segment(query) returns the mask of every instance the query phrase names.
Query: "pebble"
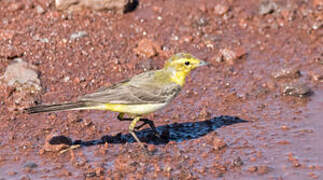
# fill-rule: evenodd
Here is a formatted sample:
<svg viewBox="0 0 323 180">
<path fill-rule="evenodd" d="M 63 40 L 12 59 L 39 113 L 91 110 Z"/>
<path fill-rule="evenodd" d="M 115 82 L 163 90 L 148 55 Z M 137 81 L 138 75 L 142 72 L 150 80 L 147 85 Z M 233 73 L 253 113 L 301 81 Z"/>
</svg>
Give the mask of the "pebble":
<svg viewBox="0 0 323 180">
<path fill-rule="evenodd" d="M 38 73 L 36 70 L 36 66 L 31 65 L 24 61 L 20 58 L 16 58 L 15 60 L 14 58 L 14 63 L 10 64 L 6 69 L 5 73 L 4 74 L 0 79 L 2 79 L 6 82 L 8 86 L 11 86 L 16 88 L 16 90 L 25 90 L 29 89 L 32 93 L 36 91 L 40 91 L 42 89 L 40 84 L 40 80 L 38 77 Z"/>
<path fill-rule="evenodd" d="M 196 22 L 197 27 L 203 27 L 208 25 L 209 23 L 208 19 L 204 17 L 201 17 L 197 19 Z"/>
<path fill-rule="evenodd" d="M 84 175 L 87 177 L 96 177 L 96 175 L 97 177 L 96 172 L 89 172 Z"/>
<path fill-rule="evenodd" d="M 321 71 L 313 71 L 309 73 L 312 79 L 315 81 L 323 82 L 323 72 Z"/>
<path fill-rule="evenodd" d="M 55 5 L 58 10 L 67 11 L 78 11 L 84 9 L 84 7 L 90 9 L 99 11 L 102 10 L 111 10 L 120 14 L 133 10 L 136 6 L 137 1 L 131 0 L 81 0 L 55 0 Z"/>
<path fill-rule="evenodd" d="M 215 56 L 215 61 L 218 62 L 222 62 L 224 61 L 231 65 L 235 63 L 235 61 L 241 58 L 245 55 L 247 54 L 243 48 L 239 48 L 235 49 L 223 48 L 225 49 L 220 49 L 216 57 Z"/>
<path fill-rule="evenodd" d="M 32 37 L 34 40 L 39 41 L 43 43 L 49 43 L 49 39 L 47 38 L 42 38 L 37 35 L 36 35 Z"/>
<path fill-rule="evenodd" d="M 10 171 L 7 173 L 9 176 L 13 176 L 17 174 L 19 174 L 15 171 Z"/>
<path fill-rule="evenodd" d="M 288 126 L 284 125 L 283 124 L 280 128 L 285 131 L 289 130 L 290 128 Z"/>
<path fill-rule="evenodd" d="M 33 168 L 37 168 L 38 166 L 36 163 L 32 162 L 28 162 L 26 163 L 25 163 L 23 167 L 26 168 L 28 168 L 32 169 Z"/>
<path fill-rule="evenodd" d="M 272 72 L 272 76 L 276 79 L 287 79 L 287 78 L 291 79 L 295 79 L 300 77 L 301 75 L 301 74 L 300 70 L 299 70 L 295 68 L 284 68 L 280 69 L 280 70 L 273 73 Z"/>
<path fill-rule="evenodd" d="M 234 159 L 232 163 L 234 167 L 241 167 L 243 164 L 243 162 L 240 157 L 236 157 L 238 158 Z"/>
<path fill-rule="evenodd" d="M 24 7 L 24 3 L 17 1 L 19 2 L 15 2 L 9 5 L 8 10 L 13 12 L 21 10 L 23 10 L 25 6 Z"/>
<path fill-rule="evenodd" d="M 66 82 L 70 81 L 70 77 L 69 76 L 65 76 L 67 77 L 64 77 L 63 81 Z"/>
<path fill-rule="evenodd" d="M 258 175 L 263 175 L 269 173 L 272 169 L 272 168 L 268 166 L 263 165 L 261 166 L 252 166 L 248 167 L 248 168 L 247 170 L 252 173 L 256 172 Z"/>
<path fill-rule="evenodd" d="M 44 14 L 45 12 L 44 8 L 43 8 L 39 5 L 37 5 L 36 8 L 36 12 L 39 14 Z"/>
<path fill-rule="evenodd" d="M 268 166 L 257 166 L 257 174 L 262 175 L 269 173 L 269 172 L 273 169 Z"/>
<path fill-rule="evenodd" d="M 301 83 L 294 83 L 290 84 L 287 84 L 283 86 L 282 90 L 282 94 L 285 95 L 289 96 L 302 97 L 300 98 L 306 97 L 312 95 L 313 91 L 305 84 Z"/>
<path fill-rule="evenodd" d="M 223 138 L 215 137 L 215 139 L 213 141 L 213 148 L 216 150 L 220 150 L 226 147 L 227 145 L 224 140 Z"/>
<path fill-rule="evenodd" d="M 161 48 L 160 44 L 152 40 L 148 39 L 142 39 L 142 40 L 138 42 L 137 47 L 133 50 L 135 54 L 146 58 L 150 58 L 156 56 L 160 53 L 161 49 Z"/>
<path fill-rule="evenodd" d="M 72 40 L 79 39 L 88 35 L 89 34 L 85 31 L 80 31 L 78 32 L 72 33 L 70 36 L 70 40 Z"/>
<path fill-rule="evenodd" d="M 293 167 L 300 167 L 301 165 L 299 162 L 299 161 L 295 156 L 294 154 L 290 152 L 289 154 L 288 152 L 288 159 L 293 165 Z"/>
<path fill-rule="evenodd" d="M 229 10 L 229 6 L 227 5 L 221 4 L 217 4 L 214 8 L 214 10 L 215 14 L 221 16 L 228 12 Z"/>
<path fill-rule="evenodd" d="M 257 167 L 255 166 L 250 166 L 250 168 L 249 166 L 247 170 L 252 173 L 257 171 Z"/>
<path fill-rule="evenodd" d="M 317 30 L 323 28 L 323 21 L 319 21 L 321 22 L 316 22 L 312 25 L 312 29 L 315 30 Z"/>
<path fill-rule="evenodd" d="M 323 0 L 313 0 L 313 5 L 316 6 L 323 6 Z"/>
<path fill-rule="evenodd" d="M 24 176 L 20 177 L 20 180 L 31 180 L 30 176 L 26 175 L 22 175 Z"/>
<path fill-rule="evenodd" d="M 157 150 L 156 146 L 152 144 L 149 144 L 147 148 L 148 151 L 151 152 L 156 152 Z"/>
<path fill-rule="evenodd" d="M 274 12 L 278 9 L 278 5 L 274 2 L 276 1 L 270 0 L 262 0 L 259 8 L 259 14 L 262 15 L 270 14 Z"/>
</svg>

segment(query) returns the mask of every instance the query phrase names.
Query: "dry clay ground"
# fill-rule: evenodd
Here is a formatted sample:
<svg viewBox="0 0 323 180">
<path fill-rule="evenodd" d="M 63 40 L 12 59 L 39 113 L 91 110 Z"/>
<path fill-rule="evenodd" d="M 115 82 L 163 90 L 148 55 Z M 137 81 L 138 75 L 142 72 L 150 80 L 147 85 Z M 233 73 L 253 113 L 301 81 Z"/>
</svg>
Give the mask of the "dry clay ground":
<svg viewBox="0 0 323 180">
<path fill-rule="evenodd" d="M 140 0 L 135 10 L 122 15 L 114 12 L 84 10 L 73 13 L 57 11 L 53 1 L 11 0 L 0 0 L 0 72 L 1 76 L 0 101 L 0 179 L 191 179 L 208 179 L 212 178 L 235 179 L 323 179 L 323 120 L 323 79 L 323 16 L 321 0 L 256 1 L 232 0 L 225 1 L 189 0 L 182 1 L 170 0 Z M 170 106 L 149 116 L 157 125 L 162 138 L 155 138 L 147 127 L 137 133 L 141 140 L 148 144 L 149 153 L 144 153 L 127 132 L 128 122 L 118 122 L 116 113 L 100 111 L 84 111 L 49 113 L 30 115 L 21 112 L 22 108 L 34 105 L 74 100 L 79 96 L 130 77 L 141 72 L 162 67 L 165 60 L 174 53 L 185 51 L 207 61 L 212 65 L 192 72 L 182 92 Z M 81 148 L 61 154 L 56 151 L 72 144 L 80 144 Z M 18 76 L 23 79 L 20 83 L 11 78 Z"/>
</svg>

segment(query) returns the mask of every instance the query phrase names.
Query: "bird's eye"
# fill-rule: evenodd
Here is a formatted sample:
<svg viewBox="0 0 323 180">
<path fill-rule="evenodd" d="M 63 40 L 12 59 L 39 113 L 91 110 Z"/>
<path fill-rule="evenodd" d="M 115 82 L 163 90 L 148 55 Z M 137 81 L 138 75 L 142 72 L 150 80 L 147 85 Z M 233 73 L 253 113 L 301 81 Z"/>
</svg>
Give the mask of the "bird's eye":
<svg viewBox="0 0 323 180">
<path fill-rule="evenodd" d="M 187 61 L 185 63 L 186 66 L 190 65 L 190 63 L 191 62 Z"/>
</svg>

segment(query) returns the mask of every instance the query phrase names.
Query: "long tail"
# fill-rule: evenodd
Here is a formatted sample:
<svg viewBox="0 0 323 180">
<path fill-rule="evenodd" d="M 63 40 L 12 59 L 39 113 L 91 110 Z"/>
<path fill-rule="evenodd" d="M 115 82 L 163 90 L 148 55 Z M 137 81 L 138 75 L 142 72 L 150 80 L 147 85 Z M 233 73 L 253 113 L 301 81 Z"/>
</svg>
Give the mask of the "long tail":
<svg viewBox="0 0 323 180">
<path fill-rule="evenodd" d="M 61 111 L 70 110 L 74 110 L 87 109 L 88 106 L 89 108 L 89 104 L 85 102 L 79 101 L 81 102 L 68 103 L 58 104 L 48 105 L 44 105 L 36 106 L 24 109 L 24 111 L 30 114 L 35 113 L 46 112 Z"/>
</svg>

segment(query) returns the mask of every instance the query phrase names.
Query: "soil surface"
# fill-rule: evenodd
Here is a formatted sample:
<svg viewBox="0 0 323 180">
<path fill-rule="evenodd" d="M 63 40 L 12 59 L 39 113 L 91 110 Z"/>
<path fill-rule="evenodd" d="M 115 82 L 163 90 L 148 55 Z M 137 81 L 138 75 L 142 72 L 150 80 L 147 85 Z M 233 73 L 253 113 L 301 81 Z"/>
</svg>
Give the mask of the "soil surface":
<svg viewBox="0 0 323 180">
<path fill-rule="evenodd" d="M 37 91 L 14 87 L 2 81 L 0 91 L 0 179 L 186 179 L 323 179 L 323 173 L 323 25 L 323 2 L 319 0 L 290 0 L 286 1 L 232 0 L 225 1 L 193 0 L 139 0 L 138 5 L 134 10 L 123 14 L 106 11 L 84 10 L 72 13 L 57 11 L 53 0 L 1 0 L 0 5 L 0 74 L 4 75 L 8 66 L 19 58 L 37 70 L 41 88 Z M 166 108 L 146 116 L 155 122 L 162 138 L 156 138 L 147 125 L 138 132 L 138 137 L 148 145 L 148 152 L 143 151 L 127 131 L 129 123 L 117 121 L 117 113 L 102 111 L 80 111 L 32 114 L 23 113 L 21 109 L 38 104 L 48 104 L 75 100 L 80 96 L 125 79 L 146 70 L 161 68 L 165 60 L 176 52 L 188 52 L 212 64 L 196 70 L 191 73 L 180 95 Z M 62 153 L 57 152 L 71 145 L 80 145 L 80 148 Z"/>
</svg>

